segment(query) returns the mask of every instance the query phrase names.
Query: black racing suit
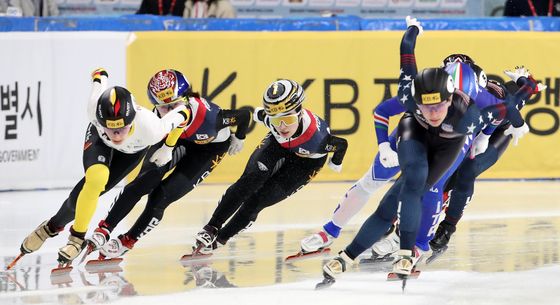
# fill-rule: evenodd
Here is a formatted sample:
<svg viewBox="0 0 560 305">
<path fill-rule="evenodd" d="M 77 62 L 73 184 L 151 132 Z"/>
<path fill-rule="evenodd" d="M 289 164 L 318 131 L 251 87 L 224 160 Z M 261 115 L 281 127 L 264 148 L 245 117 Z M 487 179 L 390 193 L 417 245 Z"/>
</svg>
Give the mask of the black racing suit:
<svg viewBox="0 0 560 305">
<path fill-rule="evenodd" d="M 230 139 L 220 142 L 201 142 L 193 136 L 189 138 L 180 137 L 173 152 L 173 159 L 163 167 L 159 167 L 148 161 L 152 153 L 162 145 L 163 141 L 158 145 L 151 148 L 147 155 L 141 171 L 137 178 L 127 185 L 116 199 L 106 219 L 100 223 L 100 226 L 105 227 L 110 231 L 126 216 L 143 196 L 149 194 L 145 209 L 135 223 L 126 234 L 134 241 L 150 231 L 162 220 L 165 209 L 172 203 L 181 198 L 192 190 L 207 177 L 221 161 L 227 152 L 230 145 Z M 237 125 L 235 136 L 239 139 L 244 139 L 250 120 L 250 113 L 245 110 L 230 110 L 220 109 L 214 104 L 210 103 L 214 110 L 218 111 L 215 118 L 206 120 L 199 125 L 199 129 L 213 129 L 214 133 L 209 133 L 214 135 L 224 128 Z M 187 134 L 190 128 L 196 127 L 191 121 L 183 134 Z M 174 167 L 173 172 L 163 180 L 165 173 Z M 193 122 L 197 120 L 196 114 L 192 117 Z"/>
<path fill-rule="evenodd" d="M 118 183 L 130 173 L 140 162 L 148 150 L 148 147 L 134 154 L 128 154 L 121 152 L 106 145 L 100 137 L 96 128 L 91 124 L 89 124 L 84 142 L 83 162 L 84 172 L 91 166 L 95 164 L 103 164 L 107 166 L 110 172 L 108 181 L 101 195 L 112 189 Z M 65 225 L 74 220 L 77 199 L 85 183 L 85 176 L 75 185 L 68 197 L 54 216 L 48 222 L 49 229 L 53 232 L 59 231 L 63 229 Z"/>
<path fill-rule="evenodd" d="M 256 219 L 260 211 L 281 201 L 294 194 L 313 179 L 326 162 L 328 152 L 334 152 L 331 160 L 333 164 L 341 165 L 347 148 L 346 140 L 330 134 L 326 122 L 304 109 L 304 114 L 313 121 L 305 128 L 301 121 L 299 128 L 291 138 L 279 144 L 277 133 L 266 117 L 262 117 L 262 121 L 271 131 L 258 146 L 251 156 L 241 177 L 226 190 L 211 218 L 208 225 L 218 229 L 217 241 L 224 245 L 233 236 L 251 225 Z M 224 225 L 231 216 L 231 219 Z"/>
</svg>

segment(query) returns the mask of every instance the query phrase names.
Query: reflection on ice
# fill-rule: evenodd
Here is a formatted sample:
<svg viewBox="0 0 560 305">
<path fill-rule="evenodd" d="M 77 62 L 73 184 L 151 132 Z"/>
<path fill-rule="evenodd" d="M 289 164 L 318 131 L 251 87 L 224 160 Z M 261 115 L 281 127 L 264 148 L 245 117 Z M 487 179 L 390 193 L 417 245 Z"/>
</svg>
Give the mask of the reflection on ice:
<svg viewBox="0 0 560 305">
<path fill-rule="evenodd" d="M 84 264 L 76 266 L 64 281 L 51 282 L 50 270 L 56 266 L 56 251 L 65 242 L 67 232 L 49 241 L 37 252 L 24 256 L 11 272 L 0 272 L 0 304 L 89 304 L 110 302 L 114 304 L 236 304 L 392 304 L 497 304 L 502 305 L 557 304 L 557 293 L 560 289 L 560 206 L 557 200 L 560 190 L 556 184 L 545 192 L 538 192 L 539 184 L 524 184 L 523 188 L 532 187 L 530 208 L 525 203 L 524 192 L 514 182 L 511 190 L 518 198 L 502 201 L 493 199 L 491 192 L 484 192 L 487 183 L 482 183 L 477 199 L 471 205 L 452 240 L 448 251 L 432 265 L 420 265 L 420 279 L 408 282 L 405 296 L 401 293 L 400 284 L 385 281 L 390 265 L 355 265 L 328 290 L 317 292 L 312 289 L 321 279 L 321 267 L 330 255 L 319 256 L 290 263 L 283 262 L 285 258 L 298 252 L 300 239 L 316 231 L 336 206 L 338 197 L 317 197 L 326 190 L 343 194 L 348 185 L 313 184 L 287 201 L 266 211 L 252 228 L 238 236 L 208 259 L 182 265 L 179 258 L 190 251 L 195 232 L 206 222 L 215 206 L 209 198 L 217 197 L 226 186 L 203 185 L 185 198 L 171 206 L 163 223 L 146 237 L 142 238 L 115 269 L 107 270 L 86 269 Z M 4 268 L 17 254 L 22 238 L 39 223 L 55 211 L 67 191 L 1 193 L 0 208 L 9 205 L 11 213 L 0 213 L 0 268 Z M 375 208 L 377 201 L 375 197 L 331 247 L 332 256 L 350 242 L 360 224 Z M 108 194 L 99 205 L 99 210 L 91 224 L 103 217 L 114 194 Z M 124 223 L 125 228 L 117 227 L 115 234 L 125 231 L 130 224 Z M 134 210 L 130 219 L 136 219 L 138 210 Z M 489 183 L 488 189 L 495 189 L 496 185 Z M 36 205 L 39 196 L 44 204 Z"/>
</svg>

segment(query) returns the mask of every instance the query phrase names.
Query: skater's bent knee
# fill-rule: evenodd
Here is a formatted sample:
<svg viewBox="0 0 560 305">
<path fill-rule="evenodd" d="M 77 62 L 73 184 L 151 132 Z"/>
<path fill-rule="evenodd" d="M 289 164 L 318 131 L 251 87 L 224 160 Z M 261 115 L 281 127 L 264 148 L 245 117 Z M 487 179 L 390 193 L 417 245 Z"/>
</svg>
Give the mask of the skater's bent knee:
<svg viewBox="0 0 560 305">
<path fill-rule="evenodd" d="M 102 164 L 94 164 L 87 169 L 85 175 L 85 187 L 92 189 L 99 190 L 99 192 L 103 191 L 109 179 L 109 169 L 106 165 Z"/>
</svg>

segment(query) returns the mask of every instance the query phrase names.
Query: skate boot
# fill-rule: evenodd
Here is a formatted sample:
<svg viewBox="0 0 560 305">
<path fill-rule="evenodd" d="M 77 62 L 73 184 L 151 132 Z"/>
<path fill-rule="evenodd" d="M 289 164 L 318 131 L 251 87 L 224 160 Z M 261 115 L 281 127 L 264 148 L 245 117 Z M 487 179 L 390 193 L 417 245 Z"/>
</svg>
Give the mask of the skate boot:
<svg viewBox="0 0 560 305">
<path fill-rule="evenodd" d="M 445 220 L 440 223 L 436 232 L 433 239 L 429 243 L 430 247 L 432 251 L 432 255 L 426 260 L 426 264 L 430 264 L 446 252 L 448 248 L 448 244 L 452 235 L 456 230 L 456 226 Z"/>
<path fill-rule="evenodd" d="M 326 248 L 332 244 L 335 238 L 322 230 L 313 234 L 301 240 L 301 249 L 303 253 L 315 252 Z"/>
<path fill-rule="evenodd" d="M 340 251 L 336 257 L 332 259 L 323 266 L 323 270 L 324 274 L 328 275 L 333 278 L 346 271 L 348 266 L 352 264 L 353 260 L 343 251 Z"/>
<path fill-rule="evenodd" d="M 100 248 L 100 255 L 104 258 L 110 259 L 115 258 L 122 256 L 132 249 L 137 240 L 132 239 L 132 238 L 125 234 L 126 235 L 119 235 L 117 239 L 111 239 Z"/>
<path fill-rule="evenodd" d="M 70 235 L 68 241 L 66 245 L 59 249 L 58 256 L 58 261 L 60 265 L 68 265 L 85 249 L 87 244 L 84 237 L 85 234 L 76 232 L 71 227 L 70 231 Z"/>
<path fill-rule="evenodd" d="M 110 231 L 108 227 L 104 221 L 102 220 L 99 224 L 98 228 L 95 229 L 91 237 L 88 241 L 90 246 L 91 246 L 93 251 L 98 250 L 107 242 L 110 236 Z"/>
<path fill-rule="evenodd" d="M 199 249 L 206 248 L 210 250 L 210 252 L 214 249 L 213 245 L 216 239 L 218 233 L 218 229 L 215 227 L 209 225 L 205 225 L 202 230 L 197 233 L 195 237 L 196 243 L 196 248 Z"/>
<path fill-rule="evenodd" d="M 192 252 L 184 255 L 180 259 L 184 267 L 191 265 L 191 260 L 198 259 L 211 256 L 213 253 L 213 251 L 225 245 L 226 241 L 222 241 L 217 239 L 217 228 L 215 234 L 207 231 L 206 230 L 207 227 L 216 228 L 206 225 L 202 231 L 197 233 L 196 238 L 196 246 L 192 246 Z M 214 240 L 207 246 L 199 240 L 199 236 L 204 237 L 204 241 L 210 240 Z"/>
<path fill-rule="evenodd" d="M 371 260 L 378 261 L 388 261 L 392 260 L 392 255 L 400 249 L 400 238 L 398 235 L 398 228 L 393 225 L 391 229 L 387 235 L 377 242 L 372 246 L 372 255 Z"/>
<path fill-rule="evenodd" d="M 448 221 L 444 220 L 439 225 L 434 237 L 430 242 L 430 246 L 434 252 L 440 251 L 444 248 L 446 249 L 452 235 L 456 230 L 456 226 Z"/>
<path fill-rule="evenodd" d="M 198 251 L 198 253 L 205 255 L 208 255 L 213 253 L 213 251 L 226 245 L 217 240 L 213 240 L 215 241 L 209 246 L 205 246 L 201 247 Z"/>
<path fill-rule="evenodd" d="M 423 255 L 423 251 L 420 251 L 416 246 L 413 250 L 406 250 L 402 249 L 397 251 L 397 258 L 393 264 L 393 268 L 392 273 L 398 276 L 398 278 L 403 279 L 407 278 L 413 273 L 417 263 L 419 262 Z"/>
<path fill-rule="evenodd" d="M 47 224 L 49 220 L 47 220 L 42 223 L 29 235 L 25 238 L 20 247 L 21 253 L 27 254 L 35 251 L 39 249 L 48 237 L 49 238 L 54 237 L 58 235 L 59 231 L 54 232 L 50 230 Z"/>
<path fill-rule="evenodd" d="M 348 266 L 349 266 L 353 263 L 353 259 L 350 258 L 345 251 L 340 251 L 337 256 L 326 263 L 323 267 L 323 278 L 322 282 L 318 283 L 315 288 L 318 290 L 327 288 L 333 285 L 336 281 L 336 277 L 340 274 L 346 271 Z"/>
</svg>

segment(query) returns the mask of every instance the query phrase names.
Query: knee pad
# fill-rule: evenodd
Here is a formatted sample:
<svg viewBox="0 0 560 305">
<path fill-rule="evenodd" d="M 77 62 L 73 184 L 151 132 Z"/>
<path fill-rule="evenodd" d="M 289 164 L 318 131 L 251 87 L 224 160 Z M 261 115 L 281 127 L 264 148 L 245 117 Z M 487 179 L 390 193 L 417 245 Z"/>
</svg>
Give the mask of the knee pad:
<svg viewBox="0 0 560 305">
<path fill-rule="evenodd" d="M 403 187 L 407 189 L 415 192 L 422 193 L 425 189 L 428 176 L 428 169 L 427 164 L 417 163 L 411 163 L 407 165 L 408 170 L 404 171 L 402 177 L 404 183 Z"/>
<path fill-rule="evenodd" d="M 77 198 L 76 205 L 74 228 L 77 232 L 83 232 L 87 231 L 88 225 L 95 211 L 99 196 L 104 190 L 109 179 L 109 168 L 103 164 L 94 164 L 86 169 L 85 178 L 85 182 Z"/>
<path fill-rule="evenodd" d="M 87 188 L 89 190 L 100 193 L 104 190 L 107 183 L 109 179 L 109 173 L 110 175 L 109 169 L 106 165 L 102 164 L 94 164 L 87 169 L 85 175 L 85 181 L 84 188 Z"/>
</svg>

